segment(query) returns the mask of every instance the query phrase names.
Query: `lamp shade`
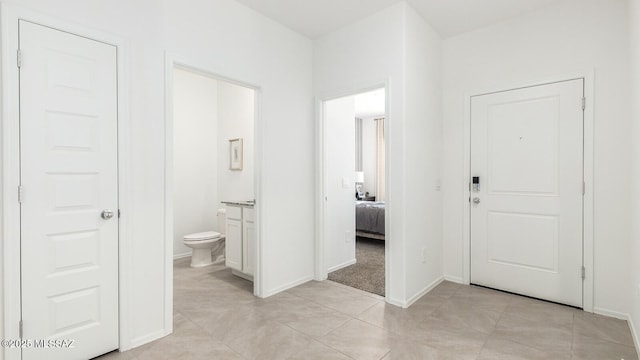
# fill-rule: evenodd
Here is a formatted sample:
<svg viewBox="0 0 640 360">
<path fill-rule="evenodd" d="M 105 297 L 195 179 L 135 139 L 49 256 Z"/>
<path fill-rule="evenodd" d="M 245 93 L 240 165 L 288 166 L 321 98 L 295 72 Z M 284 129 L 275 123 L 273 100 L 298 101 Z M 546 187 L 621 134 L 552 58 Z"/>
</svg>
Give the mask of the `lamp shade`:
<svg viewBox="0 0 640 360">
<path fill-rule="evenodd" d="M 364 181 L 364 172 L 358 171 L 360 172 L 356 172 L 356 178 L 355 182 L 358 183 L 363 183 Z"/>
</svg>

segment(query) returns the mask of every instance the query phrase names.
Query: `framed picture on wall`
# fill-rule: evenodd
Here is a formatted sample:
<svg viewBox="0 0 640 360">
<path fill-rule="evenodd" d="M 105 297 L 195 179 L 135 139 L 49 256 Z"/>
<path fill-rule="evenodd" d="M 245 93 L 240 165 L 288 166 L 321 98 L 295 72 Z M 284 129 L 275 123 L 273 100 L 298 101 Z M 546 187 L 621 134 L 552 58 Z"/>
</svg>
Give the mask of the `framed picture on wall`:
<svg viewBox="0 0 640 360">
<path fill-rule="evenodd" d="M 230 161 L 229 170 L 243 170 L 243 142 L 242 138 L 235 139 L 229 140 L 230 146 Z"/>
</svg>

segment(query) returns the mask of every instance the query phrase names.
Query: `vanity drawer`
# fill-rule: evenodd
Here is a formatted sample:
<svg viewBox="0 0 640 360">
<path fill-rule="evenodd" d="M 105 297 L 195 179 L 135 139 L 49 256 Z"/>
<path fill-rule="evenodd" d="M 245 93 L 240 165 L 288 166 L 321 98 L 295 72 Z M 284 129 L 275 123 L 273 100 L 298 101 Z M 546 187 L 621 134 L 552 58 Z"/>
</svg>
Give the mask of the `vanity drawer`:
<svg viewBox="0 0 640 360">
<path fill-rule="evenodd" d="M 227 206 L 226 209 L 226 215 L 228 219 L 241 220 L 242 220 L 242 208 L 237 206 Z"/>
</svg>

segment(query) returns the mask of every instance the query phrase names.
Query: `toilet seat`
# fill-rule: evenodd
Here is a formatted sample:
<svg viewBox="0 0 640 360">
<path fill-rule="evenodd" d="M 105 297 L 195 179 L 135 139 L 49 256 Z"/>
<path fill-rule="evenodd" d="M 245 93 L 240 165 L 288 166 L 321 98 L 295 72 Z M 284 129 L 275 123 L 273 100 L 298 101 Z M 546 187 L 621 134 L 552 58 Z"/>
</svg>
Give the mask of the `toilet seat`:
<svg viewBox="0 0 640 360">
<path fill-rule="evenodd" d="M 207 232 L 203 232 L 191 234 L 184 236 L 184 240 L 187 241 L 193 242 L 198 241 L 202 241 L 215 239 L 221 237 L 221 235 L 219 232 L 211 231 L 205 231 Z"/>
</svg>

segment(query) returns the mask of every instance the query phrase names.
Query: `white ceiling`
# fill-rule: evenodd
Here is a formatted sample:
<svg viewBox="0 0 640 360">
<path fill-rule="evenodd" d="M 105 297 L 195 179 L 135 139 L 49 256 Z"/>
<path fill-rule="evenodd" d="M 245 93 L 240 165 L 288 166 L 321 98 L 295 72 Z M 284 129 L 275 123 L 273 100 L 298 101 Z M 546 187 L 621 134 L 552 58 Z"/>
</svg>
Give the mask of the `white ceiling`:
<svg viewBox="0 0 640 360">
<path fill-rule="evenodd" d="M 408 0 L 419 13 L 426 19 L 429 24 L 445 38 L 461 34 L 470 31 L 504 20 L 562 1 L 563 0 Z"/>
<path fill-rule="evenodd" d="M 241 3 L 259 12 L 312 39 L 331 32 L 374 13 L 401 0 L 244 0 L 237 0 Z M 562 0 L 406 0 L 445 38 L 460 34 L 469 31 L 537 9 Z"/>
</svg>

